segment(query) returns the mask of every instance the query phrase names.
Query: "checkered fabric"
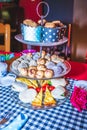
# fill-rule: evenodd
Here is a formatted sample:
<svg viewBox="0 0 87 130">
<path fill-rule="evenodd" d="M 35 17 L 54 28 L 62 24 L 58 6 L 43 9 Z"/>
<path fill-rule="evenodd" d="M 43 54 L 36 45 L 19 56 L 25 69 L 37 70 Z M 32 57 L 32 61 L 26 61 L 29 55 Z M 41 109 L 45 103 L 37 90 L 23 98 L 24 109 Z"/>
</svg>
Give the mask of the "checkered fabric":
<svg viewBox="0 0 87 130">
<path fill-rule="evenodd" d="M 0 130 L 4 128 L 6 126 L 16 118 L 18 114 L 22 113 L 20 112 L 27 114 L 29 118 L 27 122 L 23 127 L 22 130 L 87 130 L 87 111 L 85 110 L 81 111 L 83 112 L 77 112 L 79 111 L 75 108 L 73 108 L 70 102 L 70 98 L 67 99 L 64 103 L 59 106 L 56 106 L 56 107 L 44 110 L 37 110 L 26 108 L 22 106 L 16 102 L 15 103 L 13 96 L 12 98 L 13 91 L 12 91 L 10 86 L 8 87 L 0 86 L 0 119 L 1 119 L 3 115 L 7 113 L 8 111 L 11 112 L 12 115 L 10 119 L 4 125 L 0 125 Z M 68 85 L 68 90 L 69 88 L 70 94 L 73 90 L 74 84 L 74 80 L 68 80 L 70 81 L 70 85 Z M 14 128 L 12 129 L 14 130 Z"/>
</svg>

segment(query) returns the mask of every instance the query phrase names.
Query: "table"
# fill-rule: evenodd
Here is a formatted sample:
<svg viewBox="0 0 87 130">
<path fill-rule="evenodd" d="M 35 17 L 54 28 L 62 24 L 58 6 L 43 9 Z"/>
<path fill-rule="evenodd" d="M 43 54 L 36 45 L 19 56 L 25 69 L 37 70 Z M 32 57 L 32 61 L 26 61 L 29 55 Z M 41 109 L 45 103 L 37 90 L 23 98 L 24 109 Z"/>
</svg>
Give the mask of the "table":
<svg viewBox="0 0 87 130">
<path fill-rule="evenodd" d="M 87 63 L 83 63 L 79 62 L 69 61 L 69 62 L 71 66 L 71 71 L 64 77 L 69 78 L 70 78 L 78 80 L 87 80 Z"/>
<path fill-rule="evenodd" d="M 28 116 L 29 117 L 27 122 L 22 129 L 23 130 L 87 130 L 87 111 L 85 110 L 81 111 L 83 112 L 78 112 L 78 110 L 71 105 L 70 101 L 70 97 L 62 104 L 53 108 L 44 110 L 37 110 L 25 108 L 14 101 L 13 94 L 13 89 L 12 91 L 11 86 L 0 86 L 0 120 L 3 114 L 9 112 L 7 111 L 12 111 L 12 115 L 8 122 L 7 121 L 4 125 L 0 125 L 0 129 L 8 125 L 13 119 L 17 117 L 18 114 L 22 112 L 23 113 L 27 114 Z M 67 87 L 71 94 L 72 93 L 75 83 L 75 79 L 69 79 L 68 78 L 70 86 L 69 84 Z M 72 71 L 74 69 L 73 64 L 75 64 L 74 62 L 71 63 L 72 67 Z M 81 63 L 76 63 L 76 64 L 80 64 Z M 66 76 L 70 76 L 70 74 Z M 86 66 L 87 68 L 87 65 Z"/>
</svg>

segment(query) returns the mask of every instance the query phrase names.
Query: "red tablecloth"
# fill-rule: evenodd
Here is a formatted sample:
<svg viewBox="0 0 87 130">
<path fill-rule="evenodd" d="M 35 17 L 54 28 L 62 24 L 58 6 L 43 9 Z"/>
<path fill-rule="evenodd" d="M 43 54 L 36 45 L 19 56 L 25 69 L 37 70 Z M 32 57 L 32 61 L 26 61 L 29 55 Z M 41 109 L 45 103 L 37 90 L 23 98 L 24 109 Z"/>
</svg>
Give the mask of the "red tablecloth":
<svg viewBox="0 0 87 130">
<path fill-rule="evenodd" d="M 69 62 L 71 66 L 71 71 L 64 77 L 76 79 L 79 80 L 87 80 L 87 64 L 85 63 L 76 62 L 72 61 L 69 61 Z"/>
</svg>

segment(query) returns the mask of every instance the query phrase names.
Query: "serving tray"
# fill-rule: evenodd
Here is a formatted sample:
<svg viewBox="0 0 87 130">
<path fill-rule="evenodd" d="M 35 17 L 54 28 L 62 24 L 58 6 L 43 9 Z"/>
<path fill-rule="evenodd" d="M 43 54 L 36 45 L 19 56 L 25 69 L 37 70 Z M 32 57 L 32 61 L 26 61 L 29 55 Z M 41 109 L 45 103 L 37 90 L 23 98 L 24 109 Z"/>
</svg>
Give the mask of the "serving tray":
<svg viewBox="0 0 87 130">
<path fill-rule="evenodd" d="M 15 39 L 24 44 L 26 44 L 34 46 L 52 46 L 61 45 L 65 43 L 67 43 L 68 39 L 69 38 L 63 37 L 63 39 L 62 39 L 57 42 L 46 42 L 48 43 L 44 42 L 46 43 L 42 42 L 39 42 L 27 41 L 24 40 L 22 34 L 19 34 L 15 36 Z"/>
<path fill-rule="evenodd" d="M 28 76 L 22 76 L 19 72 L 19 71 L 12 68 L 12 65 L 10 65 L 10 71 L 17 75 L 19 77 L 23 77 L 28 78 L 34 80 L 44 80 L 53 79 L 57 78 L 62 77 L 70 72 L 71 68 L 71 66 L 68 61 L 65 60 L 64 63 L 65 67 L 66 65 L 66 70 L 62 71 L 58 76 L 54 76 L 51 78 L 44 78 L 40 79 L 38 78 L 31 78 Z"/>
</svg>

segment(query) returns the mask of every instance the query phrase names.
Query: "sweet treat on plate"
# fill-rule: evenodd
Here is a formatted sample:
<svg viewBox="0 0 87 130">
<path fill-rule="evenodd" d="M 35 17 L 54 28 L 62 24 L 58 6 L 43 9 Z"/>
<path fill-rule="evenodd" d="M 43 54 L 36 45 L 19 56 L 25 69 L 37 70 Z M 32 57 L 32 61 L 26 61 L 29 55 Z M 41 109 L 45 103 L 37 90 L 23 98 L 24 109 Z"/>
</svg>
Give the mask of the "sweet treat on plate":
<svg viewBox="0 0 87 130">
<path fill-rule="evenodd" d="M 28 68 L 29 65 L 29 62 L 26 58 L 25 60 L 23 60 L 22 59 L 21 64 L 25 64 Z"/>
<path fill-rule="evenodd" d="M 42 41 L 45 42 L 49 43 L 50 42 L 57 42 L 65 36 L 66 29 L 66 25 L 65 25 L 59 20 L 55 20 L 51 22 L 46 22 L 42 30 Z"/>
<path fill-rule="evenodd" d="M 41 40 L 41 34 L 42 26 L 39 25 L 35 22 L 30 19 L 27 19 L 22 22 L 24 23 L 21 23 L 21 32 L 24 40 L 27 41 L 31 41 L 40 42 Z"/>
<path fill-rule="evenodd" d="M 48 52 L 45 56 L 45 60 L 46 58 L 49 62 L 51 60 L 51 56 Z"/>
<path fill-rule="evenodd" d="M 39 58 L 40 54 L 39 52 L 37 53 L 29 54 L 29 61 L 28 59 L 28 55 L 26 54 L 23 59 L 20 56 L 21 61 L 19 61 L 19 58 L 14 61 L 13 62 L 11 68 L 15 73 L 16 71 L 16 74 L 23 76 L 27 76 L 29 78 L 36 78 L 34 77 L 38 78 L 36 77 L 42 78 L 40 77 L 45 78 L 50 78 L 59 76 L 62 72 L 62 74 L 66 73 L 67 69 L 66 62 L 63 61 L 65 60 L 61 58 L 57 55 L 56 54 L 52 55 L 48 54 L 48 53 L 43 51 L 43 59 L 42 56 Z M 36 61 L 34 58 L 35 58 L 34 56 L 38 57 Z M 16 61 L 17 62 L 17 66 L 16 63 Z M 16 68 L 15 67 L 16 64 Z"/>
<path fill-rule="evenodd" d="M 32 58 L 32 53 L 28 53 L 27 55 L 26 53 L 26 59 L 30 61 Z"/>
<path fill-rule="evenodd" d="M 46 70 L 46 66 L 42 64 L 38 65 L 37 66 L 37 70 L 40 70 L 45 71 Z"/>
<path fill-rule="evenodd" d="M 51 22 L 53 23 L 58 27 L 64 27 L 64 24 L 59 20 L 55 20 Z"/>
<path fill-rule="evenodd" d="M 29 66 L 28 70 L 32 69 L 37 70 L 37 66 Z"/>
<path fill-rule="evenodd" d="M 25 19 L 23 22 L 23 24 L 33 27 L 37 27 L 39 25 L 37 23 L 30 19 Z"/>
<path fill-rule="evenodd" d="M 62 62 L 61 62 L 57 63 L 57 65 L 58 69 L 60 66 L 62 68 L 63 72 L 66 72 L 66 68 L 67 69 L 65 64 Z"/>
<path fill-rule="evenodd" d="M 46 52 L 42 50 L 41 57 L 44 58 L 45 58 Z"/>
<path fill-rule="evenodd" d="M 31 80 L 28 79 L 23 77 L 19 77 L 15 79 L 17 80 L 15 81 L 23 83 L 27 85 L 29 87 L 33 86 L 35 88 L 38 86 L 33 79 L 31 83 Z"/>
<path fill-rule="evenodd" d="M 53 68 L 52 68 L 54 72 L 54 77 L 58 77 L 63 71 L 63 68 L 60 66 L 55 66 L 57 65 L 53 66 Z"/>
<path fill-rule="evenodd" d="M 64 62 L 64 59 L 59 57 L 59 56 L 54 54 L 54 55 L 51 56 L 51 60 L 55 63 L 57 63 L 61 61 L 62 62 Z"/>
<path fill-rule="evenodd" d="M 18 59 L 18 61 L 22 62 L 20 61 L 25 60 L 26 55 L 25 57 L 25 55 L 21 55 Z"/>
<path fill-rule="evenodd" d="M 40 58 L 37 60 L 37 64 L 45 64 L 46 62 L 45 58 Z"/>
<path fill-rule="evenodd" d="M 50 22 L 46 22 L 45 26 L 43 27 L 50 28 L 55 28 L 56 27 L 54 23 Z"/>
<path fill-rule="evenodd" d="M 45 77 L 48 78 L 52 78 L 54 74 L 53 70 L 51 69 L 46 69 L 46 71 L 44 73 Z"/>
<path fill-rule="evenodd" d="M 28 69 L 28 76 L 31 78 L 35 78 L 37 71 L 34 69 Z"/>
<path fill-rule="evenodd" d="M 27 103 L 31 103 L 33 101 L 37 94 L 36 90 L 32 88 L 31 88 L 29 89 L 28 89 L 19 93 L 19 98 L 22 102 Z"/>
<path fill-rule="evenodd" d="M 40 54 L 41 53 L 37 52 L 33 55 L 33 59 L 36 60 L 38 60 L 40 58 Z"/>
<path fill-rule="evenodd" d="M 28 80 L 32 83 L 31 84 L 35 86 L 34 88 L 37 88 L 38 86 L 37 80 L 34 80 L 30 79 Z M 30 87 L 30 86 L 29 85 L 29 87 Z"/>
<path fill-rule="evenodd" d="M 64 94 L 66 90 L 65 89 L 64 87 L 58 86 L 58 87 L 52 90 L 51 92 L 52 96 L 56 99 L 64 99 L 65 98 L 65 94 Z"/>
<path fill-rule="evenodd" d="M 12 83 L 12 90 L 19 92 L 21 92 L 29 88 L 28 87 L 26 84 L 19 82 L 16 81 Z"/>
<path fill-rule="evenodd" d="M 58 34 L 59 30 L 55 25 L 55 24 L 51 22 L 47 22 L 49 23 L 46 23 L 44 27 L 42 29 L 42 40 L 45 44 L 49 44 L 51 42 L 58 42 Z"/>
<path fill-rule="evenodd" d="M 21 72 L 22 69 L 24 68 L 28 68 L 29 65 L 24 62 L 20 62 L 22 63 L 18 64 L 17 69 Z"/>
<path fill-rule="evenodd" d="M 37 62 L 36 61 L 32 59 L 31 61 L 30 59 L 29 66 L 37 66 Z"/>
<path fill-rule="evenodd" d="M 29 75 L 28 74 L 28 72 L 27 68 L 21 68 L 19 69 L 20 75 L 25 76 Z"/>
<path fill-rule="evenodd" d="M 56 20 L 51 22 L 53 23 L 58 27 L 61 22 L 59 21 L 61 20 Z"/>
<path fill-rule="evenodd" d="M 47 21 L 44 19 L 40 20 L 42 19 L 38 20 L 38 24 L 40 25 L 44 25 Z"/>
<path fill-rule="evenodd" d="M 38 93 L 34 99 L 31 104 L 33 105 L 31 106 L 37 107 L 41 107 L 42 105 L 42 96 L 43 98 L 42 88 L 39 93 Z"/>
<path fill-rule="evenodd" d="M 64 78 L 59 78 L 55 79 L 52 79 L 50 80 L 52 84 L 52 85 L 56 87 L 61 86 L 65 87 L 67 84 L 68 83 L 66 79 Z"/>
<path fill-rule="evenodd" d="M 55 23 L 55 24 L 59 29 L 59 33 L 58 34 L 59 40 L 63 38 L 65 36 L 66 28 L 67 28 L 66 25 L 64 25 L 61 21 L 57 20 L 56 20 L 51 23 Z"/>
<path fill-rule="evenodd" d="M 24 23 L 21 23 L 21 32 L 23 36 L 23 39 L 27 41 L 43 42 L 46 42 L 44 43 L 49 42 L 47 43 L 52 42 L 57 42 L 65 36 L 66 27 L 60 20 L 48 21 L 44 20 L 46 19 L 42 19 L 38 20 L 38 21 L 37 23 L 30 19 L 26 19 L 22 22 Z"/>
<path fill-rule="evenodd" d="M 12 63 L 12 69 L 17 70 L 18 66 L 20 63 L 20 61 L 16 60 L 15 59 Z"/>
<path fill-rule="evenodd" d="M 48 88 L 46 88 L 44 100 L 43 104 L 46 106 L 51 106 L 56 105 L 56 100 L 52 97 L 51 93 Z"/>
<path fill-rule="evenodd" d="M 55 63 L 51 61 L 49 61 L 45 64 L 48 69 L 52 69 L 55 65 Z"/>
<path fill-rule="evenodd" d="M 44 78 L 44 71 L 40 70 L 39 69 L 36 73 L 36 78 L 40 79 Z"/>
</svg>

